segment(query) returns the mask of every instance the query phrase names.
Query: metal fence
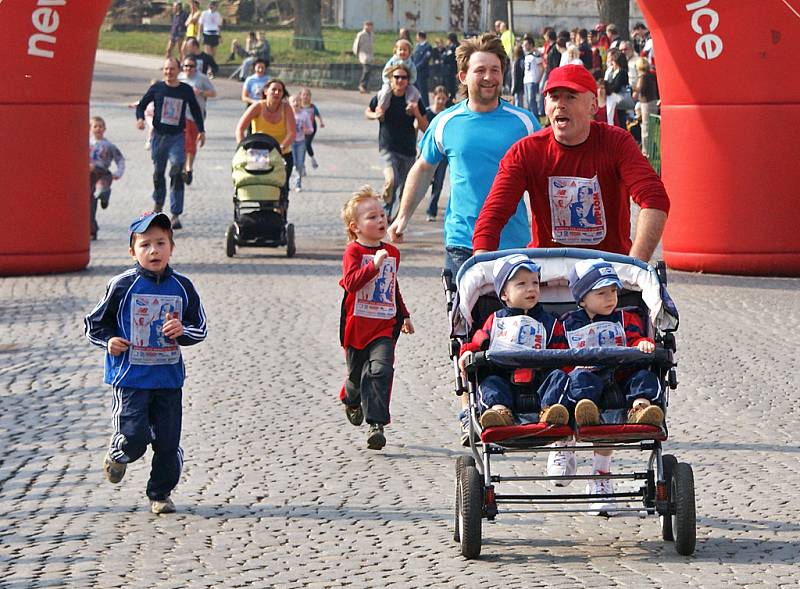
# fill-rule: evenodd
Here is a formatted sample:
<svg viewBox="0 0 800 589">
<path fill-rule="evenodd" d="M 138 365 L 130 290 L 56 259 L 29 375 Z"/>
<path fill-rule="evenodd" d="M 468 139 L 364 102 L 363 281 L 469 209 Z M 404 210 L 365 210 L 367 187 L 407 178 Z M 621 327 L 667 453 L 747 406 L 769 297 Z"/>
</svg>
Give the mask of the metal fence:
<svg viewBox="0 0 800 589">
<path fill-rule="evenodd" d="M 649 124 L 647 146 L 648 159 L 656 173 L 661 174 L 661 147 L 660 142 L 661 128 L 661 115 L 649 114 Z"/>
</svg>

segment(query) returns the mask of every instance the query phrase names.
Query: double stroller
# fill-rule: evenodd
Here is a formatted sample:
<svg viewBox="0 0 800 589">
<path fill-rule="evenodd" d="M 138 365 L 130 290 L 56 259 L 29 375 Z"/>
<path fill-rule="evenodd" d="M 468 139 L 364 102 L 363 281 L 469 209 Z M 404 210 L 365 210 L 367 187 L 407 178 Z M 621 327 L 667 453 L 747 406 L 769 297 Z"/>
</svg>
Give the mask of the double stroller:
<svg viewBox="0 0 800 589">
<path fill-rule="evenodd" d="M 234 257 L 237 247 L 277 247 L 286 246 L 288 258 L 296 254 L 294 225 L 287 222 L 288 200 L 285 164 L 278 141 L 269 135 L 257 133 L 245 137 L 238 145 L 232 161 L 232 177 L 235 190 L 233 199 L 234 207 L 234 221 L 227 227 L 225 239 L 227 257 Z"/>
<path fill-rule="evenodd" d="M 475 255 L 462 266 L 455 281 L 448 271 L 442 274 L 451 326 L 450 348 L 457 393 L 469 395 L 469 440 L 471 455 L 458 456 L 456 463 L 454 539 L 467 559 L 480 556 L 483 519 L 494 521 L 499 512 L 518 513 L 590 512 L 588 504 L 602 500 L 607 514 L 627 512 L 660 516 L 662 539 L 673 542 L 678 554 L 693 554 L 696 542 L 696 521 L 693 471 L 690 465 L 662 452 L 662 442 L 667 441 L 666 415 L 670 389 L 677 388 L 674 333 L 678 326 L 678 313 L 666 290 L 666 271 L 662 263 L 656 269 L 634 258 L 592 250 L 563 248 L 512 250 Z M 654 353 L 646 354 L 635 348 L 609 347 L 559 350 L 507 349 L 478 352 L 467 366 L 467 380 L 463 381 L 458 365 L 459 350 L 491 313 L 502 307 L 494 291 L 492 270 L 495 259 L 514 253 L 524 253 L 540 266 L 541 305 L 557 317 L 576 307 L 568 285 L 569 270 L 581 259 L 602 258 L 613 265 L 624 287 L 619 296 L 619 307 L 640 314 L 657 346 Z M 626 409 L 618 402 L 619 392 L 614 384 L 607 385 L 601 405 L 601 424 L 592 426 L 552 425 L 538 422 L 538 413 L 517 414 L 517 425 L 481 428 L 477 378 L 487 370 L 529 367 L 544 370 L 567 366 L 645 367 L 657 375 L 663 391 L 665 419 L 661 426 L 626 423 Z M 547 476 L 541 463 L 533 465 L 539 471 L 526 477 L 496 472 L 491 468 L 492 457 L 518 453 L 548 454 L 552 443 L 574 439 L 576 453 L 604 450 L 649 452 L 647 463 L 633 472 Z M 589 481 L 597 479 L 625 480 L 626 490 L 603 495 L 548 492 L 519 494 L 502 492 L 502 483 L 568 483 L 574 480 Z M 538 412 L 538 404 L 532 403 L 529 408 Z"/>
</svg>

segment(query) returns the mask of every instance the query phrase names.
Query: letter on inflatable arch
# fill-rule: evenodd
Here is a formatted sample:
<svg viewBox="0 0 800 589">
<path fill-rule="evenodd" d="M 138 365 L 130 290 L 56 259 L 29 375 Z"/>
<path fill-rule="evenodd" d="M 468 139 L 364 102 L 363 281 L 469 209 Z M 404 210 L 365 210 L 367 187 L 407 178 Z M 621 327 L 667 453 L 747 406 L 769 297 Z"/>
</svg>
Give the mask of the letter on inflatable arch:
<svg viewBox="0 0 800 589">
<path fill-rule="evenodd" d="M 0 91 L 0 211 L 0 275 L 41 273 L 80 270 L 89 262 L 88 105 L 98 32 L 108 6 L 108 0 L 0 0 L 0 14 L 6 58 Z"/>
<path fill-rule="evenodd" d="M 800 0 L 638 0 L 652 32 L 662 105 L 661 138 L 662 176 L 673 203 L 662 244 L 667 265 L 677 269 L 732 274 L 771 275 L 800 275 L 800 92 L 800 78 L 797 74 L 796 50 L 800 37 Z"/>
</svg>

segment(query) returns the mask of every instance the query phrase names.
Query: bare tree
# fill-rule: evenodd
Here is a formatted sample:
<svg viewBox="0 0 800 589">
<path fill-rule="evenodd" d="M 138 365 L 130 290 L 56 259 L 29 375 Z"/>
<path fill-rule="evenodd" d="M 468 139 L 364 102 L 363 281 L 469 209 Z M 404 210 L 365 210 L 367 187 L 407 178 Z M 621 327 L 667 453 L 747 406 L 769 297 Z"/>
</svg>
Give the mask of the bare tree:
<svg viewBox="0 0 800 589">
<path fill-rule="evenodd" d="M 596 0 L 597 4 L 600 21 L 606 24 L 614 23 L 617 27 L 620 35 L 623 39 L 629 39 L 629 30 L 630 0 Z"/>
<path fill-rule="evenodd" d="M 295 14 L 294 27 L 294 34 L 293 47 L 299 49 L 303 49 L 324 50 L 324 42 L 322 37 L 321 24 L 321 0 L 294 0 L 294 10 Z"/>
</svg>

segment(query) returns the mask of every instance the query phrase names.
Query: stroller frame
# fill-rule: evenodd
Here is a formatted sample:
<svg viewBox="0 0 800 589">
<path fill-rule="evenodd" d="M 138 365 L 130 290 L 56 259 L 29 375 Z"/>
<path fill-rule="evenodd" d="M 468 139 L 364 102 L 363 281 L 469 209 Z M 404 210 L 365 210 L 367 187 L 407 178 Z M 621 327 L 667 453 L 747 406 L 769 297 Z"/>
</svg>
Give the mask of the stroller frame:
<svg viewBox="0 0 800 589">
<path fill-rule="evenodd" d="M 238 189 L 234 191 L 233 199 L 234 211 L 234 221 L 228 225 L 225 236 L 226 246 L 226 255 L 231 258 L 235 255 L 237 247 L 287 247 L 287 257 L 292 257 L 296 254 L 295 237 L 295 229 L 293 224 L 287 223 L 289 202 L 287 185 L 280 187 L 280 194 L 278 200 L 247 200 L 243 201 L 238 198 Z M 271 219 L 280 221 L 280 230 L 272 226 L 267 229 L 261 228 L 256 234 L 248 236 L 243 235 L 242 221 L 245 216 L 252 213 L 263 213 L 257 217 L 262 220 Z M 279 143 L 271 136 L 264 134 L 251 134 L 244 138 L 237 147 L 237 151 L 241 148 L 246 148 L 251 145 L 267 145 L 271 149 L 280 149 Z M 250 173 L 256 175 L 270 173 L 274 168 L 268 170 Z"/>
<path fill-rule="evenodd" d="M 456 458 L 456 495 L 453 539 L 460 543 L 462 556 L 475 559 L 480 555 L 482 518 L 493 522 L 501 510 L 506 513 L 561 513 L 590 512 L 585 504 L 600 501 L 614 506 L 607 513 L 634 512 L 660 516 L 662 539 L 674 542 L 678 554 L 693 554 L 696 542 L 696 518 L 693 474 L 691 466 L 662 451 L 662 442 L 667 439 L 666 418 L 670 390 L 677 387 L 674 332 L 677 328 L 677 313 L 669 316 L 674 307 L 666 294 L 666 270 L 662 262 L 654 268 L 634 258 L 585 249 L 528 249 L 477 255 L 464 265 L 458 275 L 459 285 L 464 282 L 471 267 L 513 253 L 522 253 L 540 262 L 548 258 L 586 259 L 600 257 L 615 264 L 635 266 L 630 276 L 638 276 L 670 301 L 662 310 L 661 329 L 651 321 L 646 322 L 656 343 L 656 353 L 646 355 L 634 348 L 567 350 L 533 350 L 517 352 L 478 352 L 466 367 L 468 376 L 465 383 L 458 366 L 459 349 L 474 331 L 463 320 L 464 304 L 450 273 L 446 270 L 442 276 L 452 326 L 450 346 L 457 395 L 467 394 L 469 399 L 469 442 L 471 455 Z M 479 423 L 478 370 L 486 366 L 546 368 L 555 368 L 567 365 L 627 366 L 648 364 L 658 374 L 664 393 L 665 424 L 661 427 L 627 424 L 578 427 L 530 424 L 482 429 Z M 492 456 L 516 453 L 542 453 L 551 451 L 550 444 L 573 436 L 577 442 L 567 450 L 585 453 L 600 449 L 649 452 L 646 469 L 603 475 L 594 474 L 509 476 L 492 473 Z M 642 481 L 638 490 L 599 495 L 580 493 L 504 493 L 494 488 L 504 482 L 590 481 L 597 479 Z M 631 289 L 620 296 L 620 307 L 632 303 L 651 311 L 631 284 L 622 279 Z M 543 307 L 561 311 L 566 301 L 543 301 Z M 543 293 L 548 281 L 558 284 L 564 277 L 547 276 L 542 273 Z"/>
</svg>

